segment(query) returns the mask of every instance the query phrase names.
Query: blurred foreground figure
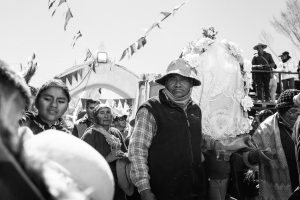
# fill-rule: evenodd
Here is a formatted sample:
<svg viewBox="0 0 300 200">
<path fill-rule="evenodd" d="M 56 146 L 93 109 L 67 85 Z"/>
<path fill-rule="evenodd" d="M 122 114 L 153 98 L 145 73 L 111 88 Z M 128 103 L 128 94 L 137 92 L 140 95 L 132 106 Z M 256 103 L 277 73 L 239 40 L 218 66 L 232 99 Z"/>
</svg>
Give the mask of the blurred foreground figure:
<svg viewBox="0 0 300 200">
<path fill-rule="evenodd" d="M 59 133 L 53 130 L 48 136 L 47 132 L 35 137 L 28 128 L 20 128 L 18 134 L 18 123 L 25 109 L 29 105 L 30 94 L 29 89 L 23 78 L 10 69 L 4 62 L 0 61 L 0 167 L 0 183 L 1 199 L 16 200 L 22 200 L 26 199 L 35 200 L 83 200 L 94 199 L 111 200 L 113 193 L 113 178 L 110 170 L 104 159 L 91 148 L 83 142 L 69 135 Z M 88 170 L 84 177 L 80 176 L 78 171 Z M 32 135 L 32 137 L 25 138 L 26 135 Z M 80 151 L 76 149 L 80 146 Z"/>
</svg>

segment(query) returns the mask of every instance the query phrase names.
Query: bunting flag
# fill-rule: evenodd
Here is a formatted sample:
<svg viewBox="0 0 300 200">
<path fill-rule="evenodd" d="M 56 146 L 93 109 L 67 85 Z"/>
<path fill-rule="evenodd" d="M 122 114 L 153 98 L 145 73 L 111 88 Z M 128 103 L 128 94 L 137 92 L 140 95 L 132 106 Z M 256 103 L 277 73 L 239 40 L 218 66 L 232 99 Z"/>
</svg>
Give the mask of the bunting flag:
<svg viewBox="0 0 300 200">
<path fill-rule="evenodd" d="M 141 37 L 138 41 L 138 45 L 137 48 L 138 50 L 145 46 L 145 45 L 147 42 L 145 37 Z"/>
<path fill-rule="evenodd" d="M 57 7 L 59 7 L 61 4 L 66 3 L 66 0 L 60 0 L 60 1 Z"/>
<path fill-rule="evenodd" d="M 66 80 L 68 80 L 71 85 L 73 82 L 73 80 L 72 82 L 73 76 L 78 83 L 78 80 L 79 76 L 81 80 L 82 78 L 83 69 L 78 69 L 80 70 L 77 70 L 66 75 L 67 76 L 60 77 L 60 78 L 66 85 Z"/>
<path fill-rule="evenodd" d="M 165 20 L 165 19 L 171 15 L 173 13 L 167 12 L 163 12 L 163 11 L 160 13 L 164 15 L 164 17 L 161 21 Z"/>
<path fill-rule="evenodd" d="M 156 23 L 153 23 L 151 27 L 148 29 L 147 30 L 145 34 L 146 36 L 156 27 L 161 28 L 160 25 L 160 23 L 158 22 L 154 22 Z"/>
<path fill-rule="evenodd" d="M 137 50 L 136 43 L 134 43 L 131 45 L 130 46 L 131 57 L 136 51 L 137 53 Z"/>
<path fill-rule="evenodd" d="M 121 57 L 119 61 L 120 61 L 124 58 L 125 58 L 126 55 L 129 55 L 129 49 L 127 47 L 123 52 Z"/>
<path fill-rule="evenodd" d="M 66 31 L 66 27 L 69 21 L 73 16 L 69 7 L 68 10 L 66 14 L 64 28 L 65 32 Z"/>
<path fill-rule="evenodd" d="M 96 66 L 96 61 L 97 63 L 96 59 L 91 63 L 90 62 L 89 67 L 93 69 L 92 70 L 96 73 L 96 68 L 95 70 Z"/>
<path fill-rule="evenodd" d="M 180 5 L 176 6 L 175 7 L 173 10 L 172 14 L 174 15 L 185 3 L 186 2 L 181 3 Z"/>
<path fill-rule="evenodd" d="M 126 56 L 130 57 L 140 49 L 146 45 L 147 41 L 146 42 L 146 37 L 153 29 L 157 27 L 157 28 L 161 29 L 161 22 L 162 22 L 172 14 L 174 15 L 187 1 L 186 1 L 175 7 L 174 8 L 172 12 L 168 12 L 162 11 L 159 13 L 163 15 L 163 18 L 158 22 L 153 23 L 150 28 L 146 30 L 145 35 L 139 39 L 138 40 L 138 41 L 131 45 L 123 51 L 122 55 L 119 61 L 123 60 Z"/>
<path fill-rule="evenodd" d="M 48 2 L 48 9 L 52 9 L 51 8 L 54 4 L 56 1 L 57 0 L 53 0 L 50 4 L 50 0 Z"/>
<path fill-rule="evenodd" d="M 56 11 L 61 4 L 66 3 L 66 0 L 60 0 L 60 1 L 56 7 L 53 11 L 52 13 L 52 17 L 53 17 Z"/>
<path fill-rule="evenodd" d="M 77 41 L 81 36 L 82 38 L 82 32 L 81 34 L 80 29 L 75 36 L 73 38 L 73 42 L 72 47 L 74 48 L 75 45 Z"/>
<path fill-rule="evenodd" d="M 90 58 L 92 57 L 92 53 L 91 53 L 90 49 L 87 49 L 86 56 L 84 60 L 85 61 L 86 61 Z"/>
</svg>

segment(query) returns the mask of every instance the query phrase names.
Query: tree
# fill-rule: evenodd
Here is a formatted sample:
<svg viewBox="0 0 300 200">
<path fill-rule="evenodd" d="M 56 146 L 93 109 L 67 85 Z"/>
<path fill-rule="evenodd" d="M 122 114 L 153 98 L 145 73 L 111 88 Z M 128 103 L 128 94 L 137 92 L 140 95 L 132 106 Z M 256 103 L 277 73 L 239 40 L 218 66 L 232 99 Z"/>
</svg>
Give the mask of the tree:
<svg viewBox="0 0 300 200">
<path fill-rule="evenodd" d="M 215 27 L 210 27 L 208 28 L 203 28 L 202 31 L 203 29 L 202 35 L 207 38 L 214 39 L 212 40 L 216 39 L 216 35 L 219 33 L 213 28 Z"/>
<path fill-rule="evenodd" d="M 279 32 L 283 34 L 288 37 L 293 44 L 299 49 L 300 49 L 300 11 L 299 13 L 300 7 L 300 0 L 287 0 L 286 5 L 286 10 L 282 11 L 279 18 L 274 17 L 272 22 L 271 22 L 274 28 Z"/>
</svg>

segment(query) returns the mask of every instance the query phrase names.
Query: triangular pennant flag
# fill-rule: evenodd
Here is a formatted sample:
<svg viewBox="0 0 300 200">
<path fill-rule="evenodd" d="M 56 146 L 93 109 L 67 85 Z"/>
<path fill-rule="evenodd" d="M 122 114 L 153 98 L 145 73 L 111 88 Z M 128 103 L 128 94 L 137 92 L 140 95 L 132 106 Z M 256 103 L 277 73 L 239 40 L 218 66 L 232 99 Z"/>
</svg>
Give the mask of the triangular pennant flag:
<svg viewBox="0 0 300 200">
<path fill-rule="evenodd" d="M 53 6 L 56 1 L 57 0 L 53 0 L 49 5 L 50 0 L 48 3 L 48 9 L 49 9 Z"/>
<path fill-rule="evenodd" d="M 64 28 L 65 32 L 66 31 L 66 27 L 69 21 L 73 16 L 69 7 L 68 10 L 66 14 Z"/>
<path fill-rule="evenodd" d="M 58 7 L 62 4 L 66 2 L 66 0 L 60 0 L 60 1 L 57 7 Z"/>
<path fill-rule="evenodd" d="M 82 80 L 82 78 L 83 68 L 82 70 L 81 68 L 78 72 L 79 75 Z"/>
<path fill-rule="evenodd" d="M 51 15 L 53 16 L 51 17 L 53 17 L 57 9 L 54 9 L 54 10 Z"/>
<path fill-rule="evenodd" d="M 77 41 L 81 36 L 82 38 L 82 35 L 80 31 L 80 29 L 75 36 L 73 38 L 73 42 L 72 47 L 74 47 Z"/>
<path fill-rule="evenodd" d="M 60 5 L 66 2 L 66 0 L 60 0 L 60 1 L 57 6 L 52 13 L 52 15 L 53 17 L 56 11 Z M 55 0 L 55 1 L 56 1 L 57 0 Z M 49 9 L 50 9 L 50 8 L 49 7 Z"/>
<path fill-rule="evenodd" d="M 73 72 L 73 76 L 74 76 L 77 82 L 78 82 L 78 71 L 74 71 L 76 72 Z"/>
<path fill-rule="evenodd" d="M 124 59 L 124 58 L 127 54 L 128 56 L 129 50 L 127 47 L 123 52 L 121 57 L 119 61 L 122 61 L 120 60 Z"/>
<path fill-rule="evenodd" d="M 66 85 L 66 76 L 62 76 L 64 77 L 61 77 L 61 79 Z"/>
<path fill-rule="evenodd" d="M 156 27 L 161 28 L 160 25 L 160 23 L 158 22 L 154 22 L 156 23 L 153 23 L 151 27 L 146 31 L 145 35 L 148 35 L 150 31 Z"/>
<path fill-rule="evenodd" d="M 67 78 L 71 86 L 72 84 L 72 74 L 69 74 L 68 76 L 67 74 Z"/>
<path fill-rule="evenodd" d="M 125 99 L 120 99 L 120 101 L 122 105 L 123 109 L 124 107 Z"/>
<path fill-rule="evenodd" d="M 91 49 L 87 49 L 86 56 L 84 60 L 85 61 L 87 61 L 91 56 L 92 58 L 92 54 L 90 50 Z"/>
<path fill-rule="evenodd" d="M 131 107 L 133 103 L 133 99 L 127 99 L 127 104 Z"/>
<path fill-rule="evenodd" d="M 142 48 L 142 46 L 143 48 L 146 43 L 147 42 L 145 37 L 141 37 L 138 41 L 138 45 L 137 48 L 138 50 Z"/>
<path fill-rule="evenodd" d="M 165 12 L 161 11 L 163 12 L 159 12 L 164 15 L 164 17 L 161 21 L 165 20 L 165 19 L 171 15 L 171 13 L 169 12 Z"/>
<path fill-rule="evenodd" d="M 92 69 L 96 74 L 96 60 L 94 60 L 93 63 Z"/>
<path fill-rule="evenodd" d="M 136 43 L 134 43 L 130 46 L 131 56 L 136 52 L 137 52 Z"/>
<path fill-rule="evenodd" d="M 179 5 L 174 7 L 173 11 L 173 15 L 186 3 L 184 2 Z"/>
<path fill-rule="evenodd" d="M 106 100 L 104 99 L 100 99 L 100 103 L 103 104 L 105 104 Z"/>
</svg>

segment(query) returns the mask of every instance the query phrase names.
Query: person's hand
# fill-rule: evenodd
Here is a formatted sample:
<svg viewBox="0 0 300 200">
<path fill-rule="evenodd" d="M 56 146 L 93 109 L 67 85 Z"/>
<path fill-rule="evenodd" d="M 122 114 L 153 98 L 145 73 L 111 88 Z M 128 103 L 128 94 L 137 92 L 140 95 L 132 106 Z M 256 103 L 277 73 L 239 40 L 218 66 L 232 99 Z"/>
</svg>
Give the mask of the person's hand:
<svg viewBox="0 0 300 200">
<path fill-rule="evenodd" d="M 246 143 L 250 140 L 250 136 L 242 136 L 244 137 L 239 137 L 235 139 L 235 140 L 228 144 L 224 144 L 221 142 L 222 146 L 221 144 L 220 148 L 227 151 L 231 151 L 233 152 L 238 151 L 238 150 L 249 146 Z"/>
<path fill-rule="evenodd" d="M 111 151 L 105 158 L 108 163 L 112 162 L 125 156 L 126 155 L 122 152 L 123 153 L 116 153 L 115 151 Z"/>
<path fill-rule="evenodd" d="M 147 190 L 143 190 L 140 194 L 141 198 L 141 200 L 156 200 L 156 197 L 155 196 L 150 189 L 145 189 Z"/>
</svg>

